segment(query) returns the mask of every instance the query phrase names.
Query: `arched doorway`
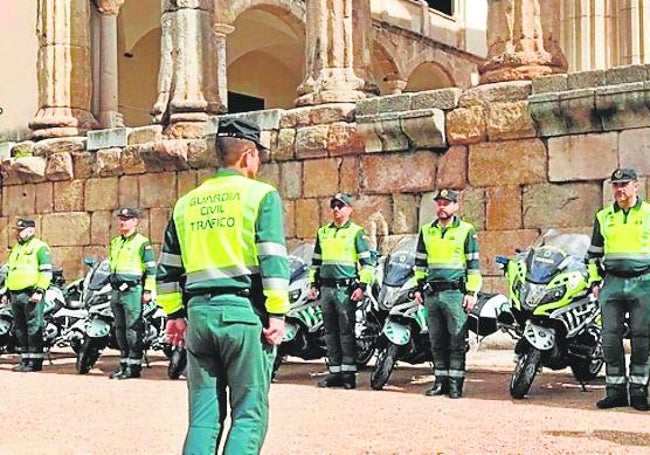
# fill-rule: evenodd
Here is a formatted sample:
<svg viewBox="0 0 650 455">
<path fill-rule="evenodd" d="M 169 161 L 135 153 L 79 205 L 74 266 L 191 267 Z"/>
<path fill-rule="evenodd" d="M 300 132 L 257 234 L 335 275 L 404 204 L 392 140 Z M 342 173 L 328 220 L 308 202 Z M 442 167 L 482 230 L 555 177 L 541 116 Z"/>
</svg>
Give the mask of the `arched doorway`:
<svg viewBox="0 0 650 455">
<path fill-rule="evenodd" d="M 304 72 L 304 26 L 296 20 L 293 24 L 285 21 L 290 17 L 284 10 L 281 15 L 272 7 L 259 6 L 247 10 L 238 16 L 234 23 L 235 31 L 227 37 L 227 55 L 228 67 L 227 74 L 229 97 L 228 108 L 229 112 L 238 112 L 254 110 L 292 107 L 296 96 L 296 90 L 302 79 Z"/>
</svg>

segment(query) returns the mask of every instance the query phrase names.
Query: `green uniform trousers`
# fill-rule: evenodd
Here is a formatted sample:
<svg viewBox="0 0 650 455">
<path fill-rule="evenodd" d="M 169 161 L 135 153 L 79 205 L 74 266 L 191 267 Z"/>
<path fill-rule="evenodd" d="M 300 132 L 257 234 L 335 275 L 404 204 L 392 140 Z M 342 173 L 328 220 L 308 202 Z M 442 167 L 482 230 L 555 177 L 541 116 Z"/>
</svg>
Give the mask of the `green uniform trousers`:
<svg viewBox="0 0 650 455">
<path fill-rule="evenodd" d="M 223 450 L 223 454 L 240 455 L 259 454 L 264 440 L 268 425 L 269 391 L 272 367 L 275 356 L 275 348 L 262 340 L 262 323 L 248 299 L 231 295 L 212 296 L 200 295 L 191 298 L 188 303 L 188 324 L 186 338 L 188 356 L 187 381 L 189 396 L 189 427 L 183 451 L 186 455 L 215 454 L 220 443 L 227 411 L 227 389 L 232 423 Z"/>
<path fill-rule="evenodd" d="M 117 341 L 120 351 L 121 363 L 139 366 L 141 365 L 143 353 L 143 347 L 144 325 L 142 317 L 143 310 L 142 297 L 142 285 L 137 285 L 131 287 L 125 291 L 113 290 L 111 297 L 111 305 L 115 320 L 115 328 Z"/>
<path fill-rule="evenodd" d="M 466 326 L 468 317 L 463 308 L 463 293 L 459 290 L 446 290 L 425 295 L 425 304 L 427 311 L 427 321 L 434 365 L 434 374 L 438 379 L 447 378 L 463 378 L 465 373 L 465 340 Z"/>
<path fill-rule="evenodd" d="M 607 389 L 618 390 L 625 388 L 629 378 L 630 389 L 646 387 L 650 373 L 650 366 L 648 361 L 650 329 L 650 274 L 646 274 L 639 277 L 625 278 L 607 275 L 604 281 L 599 300 L 602 312 L 603 334 L 603 348 L 606 365 L 606 383 Z M 629 312 L 630 323 L 631 354 L 629 376 L 626 375 L 625 355 L 623 346 L 624 316 Z"/>
<path fill-rule="evenodd" d="M 32 293 L 10 291 L 11 303 L 12 310 L 14 317 L 15 331 L 21 353 L 21 363 L 25 363 L 29 360 L 41 364 L 44 356 L 43 351 L 43 308 L 44 302 L 36 303 L 29 302 Z"/>
<path fill-rule="evenodd" d="M 320 302 L 322 311 L 325 333 L 325 339 L 330 373 L 357 372 L 355 328 L 356 303 L 350 300 L 350 288 L 346 286 L 336 287 L 322 286 Z"/>
</svg>

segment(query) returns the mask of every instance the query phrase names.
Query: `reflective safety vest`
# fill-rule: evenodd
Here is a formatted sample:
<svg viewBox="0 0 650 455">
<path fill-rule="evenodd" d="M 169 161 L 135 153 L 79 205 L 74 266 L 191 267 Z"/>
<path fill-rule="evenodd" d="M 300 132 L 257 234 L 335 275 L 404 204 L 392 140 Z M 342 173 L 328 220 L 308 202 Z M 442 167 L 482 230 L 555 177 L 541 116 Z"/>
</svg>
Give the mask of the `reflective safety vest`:
<svg viewBox="0 0 650 455">
<path fill-rule="evenodd" d="M 143 260 L 142 250 L 144 246 L 150 243 L 149 239 L 141 234 L 136 233 L 125 239 L 121 235 L 112 239 L 109 250 L 109 266 L 112 274 L 116 277 L 119 282 L 136 283 L 140 282 L 148 266 Z M 152 286 L 144 286 L 148 290 L 153 290 Z M 152 284 L 155 288 L 155 281 L 152 281 Z"/>
<path fill-rule="evenodd" d="M 329 264 L 356 267 L 358 260 L 355 241 L 357 236 L 363 229 L 362 227 L 350 221 L 349 227 L 343 228 L 336 228 L 329 224 L 318 229 L 318 237 L 321 248 L 321 257 L 323 265 Z"/>
<path fill-rule="evenodd" d="M 367 259 L 371 256 L 369 251 L 361 253 L 357 252 L 356 238 L 363 231 L 362 227 L 350 221 L 346 227 L 337 227 L 332 224 L 322 226 L 317 232 L 318 240 L 321 252 L 320 257 L 321 262 L 319 276 L 323 278 L 339 279 L 344 278 L 353 278 L 357 276 L 357 264 L 360 259 Z M 369 265 L 362 265 L 358 273 L 360 282 L 367 284 L 373 283 L 373 268 Z M 310 280 L 314 280 L 315 272 L 310 271 Z"/>
<path fill-rule="evenodd" d="M 423 238 L 427 252 L 427 263 L 429 270 L 452 269 L 465 270 L 467 261 L 465 254 L 465 243 L 468 236 L 473 227 L 470 223 L 459 220 L 459 225 L 456 227 L 448 227 L 442 236 L 442 229 L 438 226 L 428 225 L 422 228 Z"/>
<path fill-rule="evenodd" d="M 604 241 L 604 259 L 606 265 L 608 261 L 617 260 L 647 262 L 650 266 L 650 204 L 642 202 L 639 208 L 632 207 L 626 214 L 622 209 L 616 210 L 613 203 L 609 205 L 596 214 Z"/>
<path fill-rule="evenodd" d="M 8 272 L 6 280 L 6 285 L 8 290 L 15 291 L 31 288 L 46 289 L 50 284 L 52 273 L 52 265 L 48 263 L 39 265 L 38 254 L 41 248 L 49 249 L 46 243 L 33 237 L 26 242 L 15 244 L 10 253 L 7 264 L 8 266 Z"/>
</svg>

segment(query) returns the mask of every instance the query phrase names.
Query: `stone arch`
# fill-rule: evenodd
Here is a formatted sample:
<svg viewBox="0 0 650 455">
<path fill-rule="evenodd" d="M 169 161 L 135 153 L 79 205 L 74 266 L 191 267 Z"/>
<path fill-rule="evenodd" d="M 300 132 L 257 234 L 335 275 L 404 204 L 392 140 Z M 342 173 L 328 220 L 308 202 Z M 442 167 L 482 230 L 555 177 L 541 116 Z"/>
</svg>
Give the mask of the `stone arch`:
<svg viewBox="0 0 650 455">
<path fill-rule="evenodd" d="M 400 88 L 397 93 L 402 89 L 405 82 L 405 78 L 397 64 L 394 54 L 390 52 L 380 43 L 376 41 L 373 43 L 372 60 L 372 75 L 380 91 L 381 95 L 396 93 L 396 88 Z"/>
<path fill-rule="evenodd" d="M 394 56 L 395 65 L 398 69 L 402 79 L 406 81 L 420 65 L 428 63 L 435 64 L 434 70 L 442 69 L 450 81 L 449 85 L 465 88 L 472 86 L 472 79 L 477 72 L 477 65 L 483 60 L 473 55 L 462 51 L 455 50 L 429 39 L 413 35 L 406 31 L 375 22 L 373 25 L 375 33 L 375 46 L 381 46 L 390 55 Z"/>
<path fill-rule="evenodd" d="M 403 91 L 408 92 L 430 90 L 451 87 L 455 85 L 452 77 L 444 66 L 436 62 L 426 61 L 416 66 L 409 75 L 407 79 L 407 84 Z"/>
<path fill-rule="evenodd" d="M 296 95 L 296 89 L 303 79 L 305 60 L 305 36 L 304 9 L 297 9 L 295 4 L 283 1 L 267 1 L 243 0 L 231 3 L 230 8 L 223 16 L 235 30 L 226 37 L 227 72 L 228 87 L 232 100 L 228 105 L 231 112 L 238 110 L 234 103 L 233 95 L 252 100 L 253 105 L 259 104 L 259 108 L 292 108 Z"/>
</svg>

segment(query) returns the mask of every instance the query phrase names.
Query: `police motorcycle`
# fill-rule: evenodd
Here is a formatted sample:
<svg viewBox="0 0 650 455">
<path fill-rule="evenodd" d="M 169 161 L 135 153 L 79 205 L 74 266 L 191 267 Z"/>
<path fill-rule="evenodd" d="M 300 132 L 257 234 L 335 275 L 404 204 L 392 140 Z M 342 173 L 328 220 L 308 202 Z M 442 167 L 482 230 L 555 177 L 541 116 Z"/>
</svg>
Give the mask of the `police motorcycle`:
<svg viewBox="0 0 650 455">
<path fill-rule="evenodd" d="M 405 237 L 393 248 L 384 263 L 384 272 L 378 299 L 379 309 L 387 314 L 378 343 L 379 351 L 375 367 L 370 376 L 371 389 L 378 390 L 383 389 L 398 361 L 405 362 L 413 365 L 433 361 L 427 323 L 427 311 L 425 306 L 419 304 L 415 299 L 417 284 L 414 271 L 417 237 Z M 468 316 L 467 328 L 474 333 L 479 341 L 498 330 L 497 316 L 508 304 L 507 298 L 500 294 L 479 293 L 476 304 Z M 469 349 L 469 339 L 466 342 Z"/>
<path fill-rule="evenodd" d="M 46 291 L 42 299 L 43 311 L 43 346 L 48 354 L 52 347 L 66 347 L 70 345 L 70 341 L 67 337 L 67 330 L 77 321 L 84 317 L 84 312 L 70 307 L 67 303 L 64 293 L 65 280 L 61 268 L 54 267 L 51 285 Z M 16 351 L 17 341 L 15 336 L 13 314 L 4 283 L 6 275 L 6 265 L 0 268 L 0 296 L 4 296 L 5 305 L 0 305 L 0 354 L 4 352 L 12 353 Z"/>
<path fill-rule="evenodd" d="M 499 257 L 495 259 L 503 268 L 507 279 L 511 309 L 499 314 L 498 323 L 502 329 L 518 340 L 515 347 L 515 369 L 512 375 L 509 388 L 511 396 L 516 399 L 525 398 L 537 374 L 543 367 L 558 370 L 570 367 L 575 378 L 582 385 L 596 377 L 603 366 L 602 337 L 599 305 L 590 291 L 591 284 L 584 259 L 591 240 L 584 234 L 561 234 L 552 229 L 542 234 L 531 247 L 517 252 L 513 258 Z"/>
<path fill-rule="evenodd" d="M 88 312 L 87 318 L 74 326 L 71 331 L 76 333 L 70 337 L 77 337 L 81 335 L 82 343 L 77 358 L 77 371 L 81 374 L 87 374 L 97 361 L 104 348 L 119 349 L 115 332 L 114 317 L 111 306 L 111 298 L 112 288 L 110 282 L 110 267 L 107 259 L 99 262 L 89 258 L 84 261 L 90 268 L 81 285 L 81 299 Z M 166 313 L 151 300 L 143 305 L 143 348 L 145 365 L 149 367 L 148 350 L 161 351 L 169 358 L 173 357 L 173 349 L 166 339 Z"/>
<path fill-rule="evenodd" d="M 88 313 L 87 319 L 76 323 L 72 330 L 80 334 L 82 338 L 81 347 L 78 353 L 76 367 L 79 374 L 87 374 L 96 363 L 103 349 L 107 347 L 119 350 L 115 333 L 113 313 L 111 307 L 111 296 L 112 288 L 110 282 L 110 269 L 108 260 L 98 261 L 87 257 L 83 262 L 90 267 L 84 278 L 81 289 L 81 300 Z"/>
<path fill-rule="evenodd" d="M 319 300 L 310 300 L 308 296 L 310 287 L 308 275 L 314 244 L 310 243 L 300 243 L 288 256 L 290 271 L 289 290 L 290 309 L 285 318 L 285 333 L 277 353 L 273 368 L 273 378 L 277 372 L 285 357 L 289 355 L 308 360 L 318 359 L 326 356 L 325 331 L 322 313 Z M 376 341 L 380 328 L 380 324 L 376 311 L 377 305 L 371 287 L 367 287 L 363 301 L 357 302 L 355 331 L 357 358 L 357 367 L 364 367 L 374 355 L 376 348 Z"/>
</svg>

